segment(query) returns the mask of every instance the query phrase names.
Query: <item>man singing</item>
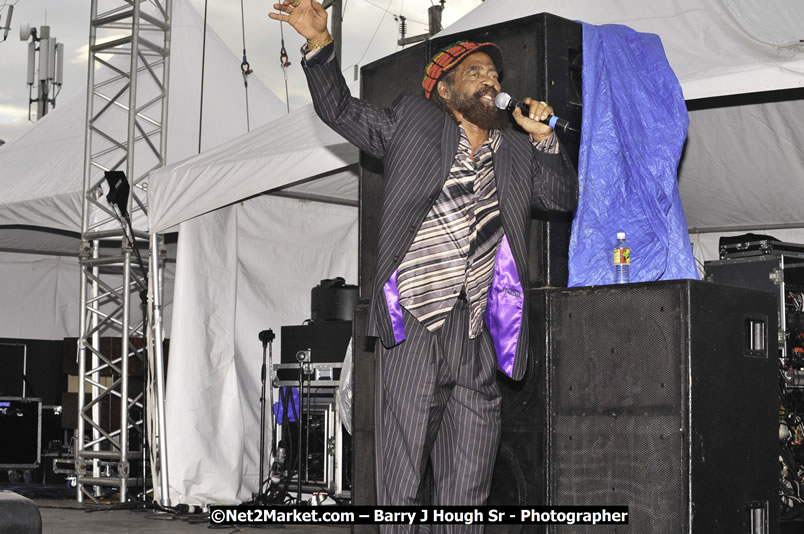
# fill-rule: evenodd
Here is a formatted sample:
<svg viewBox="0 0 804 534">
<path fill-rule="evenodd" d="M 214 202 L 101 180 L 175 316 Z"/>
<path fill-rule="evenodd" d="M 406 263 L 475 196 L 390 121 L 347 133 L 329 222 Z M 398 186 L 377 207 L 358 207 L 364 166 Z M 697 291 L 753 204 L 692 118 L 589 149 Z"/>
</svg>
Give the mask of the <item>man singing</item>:
<svg viewBox="0 0 804 534">
<path fill-rule="evenodd" d="M 385 178 L 379 234 L 378 262 L 368 320 L 368 335 L 379 337 L 376 388 L 376 461 L 378 505 L 413 505 L 422 504 L 422 478 L 429 459 L 434 473 L 433 505 L 481 505 L 487 502 L 500 435 L 500 394 L 495 381 L 496 367 L 513 379 L 521 379 L 526 367 L 528 341 L 527 258 L 528 233 L 531 210 L 572 211 L 577 203 L 577 176 L 551 128 L 541 122 L 553 112 L 549 105 L 525 97 L 528 115 L 516 109 L 512 116 L 525 134 L 508 127 L 508 115 L 493 104 L 503 73 L 503 54 L 495 43 L 457 42 L 435 55 L 424 71 L 423 94 L 399 96 L 390 108 L 382 109 L 351 96 L 335 58 L 333 40 L 327 29 L 327 13 L 316 0 L 284 0 L 269 17 L 289 23 L 306 40 L 303 64 L 317 115 L 330 127 L 366 153 L 383 160 Z M 460 532 L 481 532 L 482 525 L 460 526 Z M 383 531 L 407 532 L 413 527 L 398 525 Z"/>
</svg>

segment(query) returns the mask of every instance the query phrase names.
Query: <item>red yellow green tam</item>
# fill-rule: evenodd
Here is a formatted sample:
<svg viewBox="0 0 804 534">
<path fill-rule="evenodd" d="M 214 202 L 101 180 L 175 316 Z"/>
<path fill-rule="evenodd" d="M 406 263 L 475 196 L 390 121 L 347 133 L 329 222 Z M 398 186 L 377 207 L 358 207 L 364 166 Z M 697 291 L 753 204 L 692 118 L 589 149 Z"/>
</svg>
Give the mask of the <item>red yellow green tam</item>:
<svg viewBox="0 0 804 534">
<path fill-rule="evenodd" d="M 460 41 L 449 45 L 435 54 L 425 69 L 425 76 L 422 83 L 425 97 L 429 99 L 440 78 L 443 74 L 456 66 L 469 55 L 478 52 L 483 52 L 489 55 L 497 68 L 499 78 L 502 79 L 503 63 L 502 50 L 495 44 L 491 42 L 479 43 L 467 41 Z"/>
</svg>

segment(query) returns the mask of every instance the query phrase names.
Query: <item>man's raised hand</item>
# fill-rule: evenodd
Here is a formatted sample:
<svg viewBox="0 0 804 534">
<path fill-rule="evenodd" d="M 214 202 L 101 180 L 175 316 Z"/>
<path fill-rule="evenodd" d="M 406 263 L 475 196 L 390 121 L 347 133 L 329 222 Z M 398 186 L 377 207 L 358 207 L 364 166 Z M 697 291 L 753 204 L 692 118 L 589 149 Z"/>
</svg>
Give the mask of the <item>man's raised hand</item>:
<svg viewBox="0 0 804 534">
<path fill-rule="evenodd" d="M 327 12 L 317 0 L 283 0 L 283 2 L 273 4 L 274 9 L 281 13 L 270 13 L 269 18 L 288 23 L 302 36 L 306 38 L 310 43 L 322 43 L 329 39 L 329 33 L 327 29 Z"/>
</svg>

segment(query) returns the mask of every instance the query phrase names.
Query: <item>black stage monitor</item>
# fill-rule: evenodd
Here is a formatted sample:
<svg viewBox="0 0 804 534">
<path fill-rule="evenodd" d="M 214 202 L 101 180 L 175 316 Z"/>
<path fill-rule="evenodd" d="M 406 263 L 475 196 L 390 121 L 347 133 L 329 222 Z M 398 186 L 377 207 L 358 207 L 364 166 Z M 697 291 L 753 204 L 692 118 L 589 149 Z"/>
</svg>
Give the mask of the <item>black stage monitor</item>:
<svg viewBox="0 0 804 534">
<path fill-rule="evenodd" d="M 281 327 L 281 363 L 298 363 L 296 353 L 310 349 L 310 363 L 340 363 L 344 361 L 348 345 L 352 335 L 352 321 L 327 321 L 325 322 L 314 322 L 303 325 Z"/>
<path fill-rule="evenodd" d="M 0 397 L 0 461 L 0 468 L 33 468 L 39 465 L 41 457 L 41 398 Z"/>
</svg>

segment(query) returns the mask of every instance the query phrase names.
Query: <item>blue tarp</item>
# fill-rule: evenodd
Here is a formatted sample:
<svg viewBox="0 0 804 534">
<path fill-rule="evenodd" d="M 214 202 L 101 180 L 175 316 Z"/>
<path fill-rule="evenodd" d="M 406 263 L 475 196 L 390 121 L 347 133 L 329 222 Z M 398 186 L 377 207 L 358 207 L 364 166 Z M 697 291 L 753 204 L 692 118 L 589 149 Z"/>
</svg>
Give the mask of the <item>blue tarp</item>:
<svg viewBox="0 0 804 534">
<path fill-rule="evenodd" d="M 572 227 L 569 262 L 569 286 L 613 284 L 613 252 L 617 232 L 625 231 L 631 251 L 631 282 L 688 278 L 699 279 L 689 239 L 687 226 L 677 186 L 677 169 L 686 135 L 689 119 L 680 85 L 667 60 L 659 36 L 652 34 L 639 33 L 625 26 L 583 24 L 583 123 L 578 171 L 580 190 L 578 207 Z"/>
</svg>

